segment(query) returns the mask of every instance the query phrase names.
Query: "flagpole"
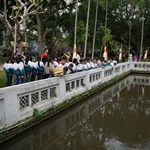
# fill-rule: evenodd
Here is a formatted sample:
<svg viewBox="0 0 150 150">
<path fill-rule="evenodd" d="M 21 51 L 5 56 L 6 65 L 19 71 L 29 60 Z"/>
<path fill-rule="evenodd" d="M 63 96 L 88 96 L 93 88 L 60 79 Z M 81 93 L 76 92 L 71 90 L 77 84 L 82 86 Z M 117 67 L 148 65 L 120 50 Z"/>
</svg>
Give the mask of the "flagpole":
<svg viewBox="0 0 150 150">
<path fill-rule="evenodd" d="M 97 20 L 98 10 L 98 6 L 99 2 L 98 4 L 99 0 L 97 0 L 96 7 L 95 21 L 94 33 L 93 42 L 92 55 L 92 61 L 94 57 L 94 56 L 95 42 L 96 32 L 97 24 Z"/>
<path fill-rule="evenodd" d="M 86 36 L 85 41 L 84 54 L 84 60 L 86 57 L 87 44 L 88 32 L 89 19 L 90 5 L 90 0 L 88 0 L 88 8 L 87 17 L 86 30 Z"/>
<path fill-rule="evenodd" d="M 132 25 L 132 21 L 130 20 L 128 21 L 129 31 L 129 42 L 128 53 L 128 57 L 129 57 L 131 46 L 131 33 Z"/>
<path fill-rule="evenodd" d="M 78 12 L 78 0 L 76 0 L 76 11 L 75 20 L 75 24 L 74 37 L 74 48 L 73 55 L 73 59 L 77 57 L 76 46 L 76 38 L 77 30 L 77 26 Z"/>
<path fill-rule="evenodd" d="M 121 44 L 121 49 L 123 49 L 123 44 Z"/>
<path fill-rule="evenodd" d="M 105 19 L 105 33 L 106 35 L 107 22 L 108 10 L 108 0 L 106 0 L 106 6 Z M 105 43 L 105 46 L 104 51 L 105 51 L 105 47 L 106 48 L 106 54 L 107 52 L 107 47 L 106 47 L 107 43 Z M 108 57 L 108 56 L 107 55 L 107 57 Z M 104 52 L 104 53 L 105 53 L 105 52 Z"/>
<path fill-rule="evenodd" d="M 106 35 L 107 22 L 108 10 L 108 0 L 106 0 L 106 7 L 105 20 L 105 33 Z"/>
<path fill-rule="evenodd" d="M 141 33 L 142 31 L 141 36 L 141 40 L 140 53 L 139 61 L 140 63 L 142 55 L 143 49 L 143 43 L 144 29 L 144 20 L 145 22 L 144 13 L 141 19 L 142 23 L 142 29 Z"/>
</svg>

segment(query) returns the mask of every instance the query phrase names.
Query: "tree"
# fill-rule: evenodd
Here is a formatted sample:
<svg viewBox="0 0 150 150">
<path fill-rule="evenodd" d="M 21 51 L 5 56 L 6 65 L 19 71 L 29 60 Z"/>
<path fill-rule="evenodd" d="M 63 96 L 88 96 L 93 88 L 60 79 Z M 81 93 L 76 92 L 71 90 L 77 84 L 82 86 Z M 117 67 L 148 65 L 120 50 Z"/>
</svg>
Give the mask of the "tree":
<svg viewBox="0 0 150 150">
<path fill-rule="evenodd" d="M 44 13 L 40 14 L 37 10 L 36 14 L 37 28 L 38 40 L 38 44 L 39 54 L 40 56 L 43 52 L 43 43 L 47 41 L 47 40 L 46 36 L 52 38 L 49 40 L 53 41 L 52 37 L 56 38 L 54 34 L 54 36 L 52 36 L 57 29 L 58 32 L 58 28 L 62 34 L 59 35 L 62 35 L 65 31 L 63 30 L 67 30 L 64 25 L 64 19 L 65 21 L 70 17 L 66 16 L 70 14 L 68 13 L 73 13 L 73 9 L 75 8 L 76 0 L 73 0 L 69 2 L 69 3 L 64 0 L 52 1 L 45 0 L 47 1 L 43 1 L 42 9 L 44 10 Z M 83 0 L 79 0 L 79 2 L 85 1 Z M 49 32 L 52 35 L 48 35 Z M 65 24 L 66 26 L 66 23 Z"/>
<path fill-rule="evenodd" d="M 2 13 L 0 15 L 0 19 L 4 21 L 5 23 L 5 25 L 10 31 L 11 32 L 14 39 L 15 46 L 14 47 L 14 51 L 16 48 L 15 49 L 16 45 L 17 42 L 18 50 L 20 53 L 22 49 L 22 44 L 23 36 L 27 27 L 26 25 L 27 21 L 28 20 L 30 15 L 35 14 L 35 13 L 38 8 L 38 6 L 41 1 L 39 3 L 35 3 L 38 2 L 34 0 L 30 0 L 30 2 L 26 3 L 21 0 L 16 0 L 15 4 L 10 2 L 11 7 L 8 7 L 8 3 L 7 5 L 6 0 L 4 0 L 4 9 Z M 11 10 L 11 14 L 9 16 L 8 14 Z"/>
<path fill-rule="evenodd" d="M 150 5 L 150 1 L 146 0 L 117 0 L 119 1 L 114 0 L 110 0 L 109 4 L 108 15 L 108 27 L 111 29 L 114 40 L 115 40 L 123 44 L 124 45 L 128 45 L 129 41 L 129 32 L 126 32 L 129 30 L 128 21 L 131 20 L 132 24 L 132 28 L 131 35 L 132 33 L 131 42 L 131 48 L 137 52 L 139 51 L 141 36 L 141 25 L 140 18 L 142 17 L 142 13 L 141 8 L 143 8 L 144 4 L 146 4 L 144 9 L 145 11 L 145 24 L 147 23 L 148 26 L 149 22 L 149 17 L 150 11 L 149 7 Z M 147 34 L 147 38 L 144 38 L 144 41 L 146 41 L 150 38 Z M 146 46 L 145 42 L 144 44 L 145 48 Z"/>
</svg>

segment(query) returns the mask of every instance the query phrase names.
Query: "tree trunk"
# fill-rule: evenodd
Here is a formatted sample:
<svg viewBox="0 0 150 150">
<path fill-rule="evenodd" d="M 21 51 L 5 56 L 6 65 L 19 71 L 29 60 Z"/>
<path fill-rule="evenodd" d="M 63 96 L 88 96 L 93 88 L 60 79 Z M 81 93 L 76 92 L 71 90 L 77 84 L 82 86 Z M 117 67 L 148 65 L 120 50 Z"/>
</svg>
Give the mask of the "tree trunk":
<svg viewBox="0 0 150 150">
<path fill-rule="evenodd" d="M 36 15 L 37 23 L 37 27 L 38 41 L 38 52 L 39 56 L 41 56 L 43 52 L 43 42 L 42 29 L 42 24 L 39 13 L 37 11 Z"/>
<path fill-rule="evenodd" d="M 18 51 L 20 54 L 22 51 L 22 41 L 18 40 L 20 41 L 17 41 Z"/>
<path fill-rule="evenodd" d="M 12 33 L 14 41 L 14 52 L 15 54 L 17 48 L 18 50 L 18 52 L 21 53 L 22 51 L 22 33 L 21 35 L 18 31 L 18 28 L 16 27 L 14 27 L 14 29 Z"/>
<path fill-rule="evenodd" d="M 3 47 L 6 47 L 6 42 L 5 35 L 5 31 L 3 29 Z"/>
</svg>

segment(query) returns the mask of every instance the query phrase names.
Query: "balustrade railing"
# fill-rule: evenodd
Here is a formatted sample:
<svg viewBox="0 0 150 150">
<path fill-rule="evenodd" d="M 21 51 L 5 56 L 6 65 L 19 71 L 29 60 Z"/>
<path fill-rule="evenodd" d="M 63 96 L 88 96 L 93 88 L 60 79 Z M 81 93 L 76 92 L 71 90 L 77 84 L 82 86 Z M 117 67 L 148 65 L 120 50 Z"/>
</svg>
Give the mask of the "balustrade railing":
<svg viewBox="0 0 150 150">
<path fill-rule="evenodd" d="M 150 63 L 148 62 L 135 62 L 137 63 L 133 63 L 133 69 L 135 70 L 146 71 L 150 71 Z"/>
<path fill-rule="evenodd" d="M 150 71 L 150 63 L 135 63 L 125 62 L 127 63 L 123 63 L 119 64 L 112 68 L 113 67 L 98 68 L 87 71 L 80 72 L 68 75 L 61 77 L 51 78 L 33 82 L 20 85 L 13 86 L 0 89 L 0 128 L 5 127 L 3 126 L 8 126 L 18 121 L 26 118 L 30 116 L 32 116 L 34 108 L 38 108 L 40 110 L 44 110 L 52 106 L 62 102 L 67 99 L 70 98 L 75 95 L 78 94 L 82 93 L 101 83 L 103 83 L 111 79 L 117 75 L 127 72 L 131 70 L 141 70 L 145 71 L 146 70 Z M 116 87 L 113 91 L 117 92 L 118 88 Z M 124 86 L 123 84 L 122 87 Z M 106 96 L 107 98 L 107 93 Z"/>
</svg>

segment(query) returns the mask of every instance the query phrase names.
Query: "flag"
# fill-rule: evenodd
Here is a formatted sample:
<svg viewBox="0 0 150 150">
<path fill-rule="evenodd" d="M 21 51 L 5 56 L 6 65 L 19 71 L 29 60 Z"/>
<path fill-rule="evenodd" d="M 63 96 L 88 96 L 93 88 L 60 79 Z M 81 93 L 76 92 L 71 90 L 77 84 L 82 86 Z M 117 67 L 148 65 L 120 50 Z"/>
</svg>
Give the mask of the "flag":
<svg viewBox="0 0 150 150">
<path fill-rule="evenodd" d="M 103 56 L 105 59 L 106 61 L 108 59 L 107 50 L 105 45 Z"/>
<path fill-rule="evenodd" d="M 122 60 L 122 49 L 120 47 L 119 56 L 119 60 Z"/>
<path fill-rule="evenodd" d="M 73 59 L 77 58 L 76 45 L 74 45 L 73 58 Z"/>
<path fill-rule="evenodd" d="M 147 59 L 147 49 L 145 52 L 144 59 Z"/>
</svg>

